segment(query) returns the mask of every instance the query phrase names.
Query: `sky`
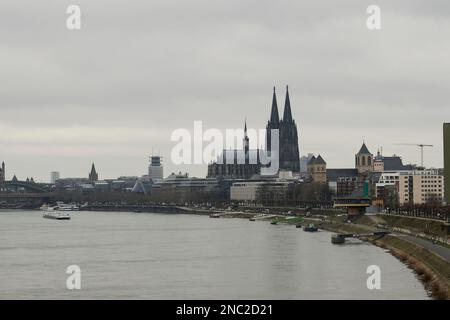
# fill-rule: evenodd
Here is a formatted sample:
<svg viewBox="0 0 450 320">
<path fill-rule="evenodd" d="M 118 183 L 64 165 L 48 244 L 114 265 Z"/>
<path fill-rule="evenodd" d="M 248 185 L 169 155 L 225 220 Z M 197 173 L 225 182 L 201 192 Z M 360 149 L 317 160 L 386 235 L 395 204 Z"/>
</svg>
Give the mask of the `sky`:
<svg viewBox="0 0 450 320">
<path fill-rule="evenodd" d="M 321 153 L 329 168 L 354 167 L 354 156 L 364 140 L 373 154 L 382 146 L 384 155 L 399 154 L 406 163 L 420 163 L 419 147 L 400 145 L 396 143 L 427 143 L 435 146 L 425 150 L 425 166 L 443 167 L 442 124 L 450 121 L 449 97 L 450 93 L 450 1 L 414 1 L 346 0 L 342 1 L 258 0 L 156 0 L 142 1 L 70 0 L 1 0 L 0 5 L 0 161 L 5 161 L 8 180 L 15 173 L 20 180 L 32 176 L 36 181 L 49 182 L 51 171 L 59 171 L 62 177 L 87 177 L 93 161 L 101 179 L 126 175 L 139 176 L 147 173 L 148 157 L 153 153 L 163 156 L 165 175 L 180 171 L 199 177 L 206 176 L 207 165 L 175 165 L 171 160 L 171 151 L 177 143 L 170 140 L 174 130 L 181 128 L 193 131 L 194 121 L 203 121 L 203 129 L 214 128 L 221 130 L 242 128 L 246 118 L 248 127 L 258 130 L 264 128 L 270 115 L 272 88 L 276 85 L 279 111 L 283 113 L 285 86 L 289 84 L 292 112 L 298 126 L 300 154 Z M 66 8 L 74 3 L 81 8 L 81 30 L 68 30 Z M 368 30 L 366 8 L 373 3 L 381 8 L 381 30 Z"/>
</svg>

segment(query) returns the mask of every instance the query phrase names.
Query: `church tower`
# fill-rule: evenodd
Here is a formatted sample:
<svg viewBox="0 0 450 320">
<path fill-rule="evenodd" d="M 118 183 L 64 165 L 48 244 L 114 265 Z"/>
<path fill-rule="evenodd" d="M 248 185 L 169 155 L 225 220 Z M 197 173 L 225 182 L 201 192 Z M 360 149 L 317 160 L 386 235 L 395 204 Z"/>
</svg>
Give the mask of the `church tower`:
<svg viewBox="0 0 450 320">
<path fill-rule="evenodd" d="M 360 174 L 363 173 L 368 173 L 373 172 L 373 154 L 371 154 L 364 142 L 363 143 L 359 151 L 355 156 L 355 167 Z"/>
<path fill-rule="evenodd" d="M 284 109 L 283 118 L 280 122 L 280 169 L 290 171 L 294 173 L 300 173 L 300 158 L 298 141 L 298 137 L 297 126 L 295 121 L 292 116 L 292 114 L 288 87 L 286 87 L 286 92 L 285 105 Z"/>
<path fill-rule="evenodd" d="M 98 181 L 98 173 L 96 171 L 94 163 L 93 162 L 91 169 L 91 171 L 89 175 L 89 181 L 93 182 Z"/>
</svg>

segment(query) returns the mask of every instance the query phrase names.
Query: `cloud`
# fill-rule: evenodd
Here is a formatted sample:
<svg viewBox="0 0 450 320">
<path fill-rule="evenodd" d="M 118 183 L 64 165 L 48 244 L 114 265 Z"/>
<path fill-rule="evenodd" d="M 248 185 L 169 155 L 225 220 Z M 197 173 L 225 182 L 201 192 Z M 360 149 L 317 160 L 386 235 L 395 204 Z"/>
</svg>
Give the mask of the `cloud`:
<svg viewBox="0 0 450 320">
<path fill-rule="evenodd" d="M 394 142 L 431 143 L 437 146 L 427 151 L 426 159 L 429 165 L 442 166 L 442 122 L 448 121 L 449 55 L 450 2 L 446 1 L 377 1 L 382 11 L 382 30 L 373 32 L 365 27 L 367 3 L 359 1 L 305 1 L 291 0 L 269 1 L 154 0 L 150 1 L 76 1 L 82 10 L 82 31 L 69 31 L 65 28 L 66 8 L 72 1 L 43 1 L 5 0 L 0 5 L 0 133 L 0 154 L 14 170 L 47 179 L 48 172 L 59 166 L 62 157 L 77 156 L 86 163 L 98 159 L 105 159 L 103 175 L 114 177 L 128 168 L 121 156 L 126 155 L 130 173 L 145 173 L 147 157 L 153 147 L 165 155 L 166 173 L 180 169 L 170 163 L 170 133 L 177 128 L 192 128 L 194 120 L 203 120 L 206 126 L 222 129 L 241 127 L 245 116 L 252 128 L 263 128 L 269 116 L 272 86 L 277 84 L 279 102 L 282 110 L 284 85 L 290 84 L 293 113 L 299 127 L 301 153 L 312 151 L 327 155 L 327 163 L 334 167 L 353 165 L 353 156 L 364 137 L 374 150 L 379 146 L 403 155 L 407 162 L 417 162 L 417 149 L 394 147 Z M 79 163 L 66 160 L 64 170 L 70 175 L 77 174 Z M 206 174 L 206 166 L 182 167 L 198 177 Z M 31 170 L 24 157 L 44 159 Z"/>
</svg>

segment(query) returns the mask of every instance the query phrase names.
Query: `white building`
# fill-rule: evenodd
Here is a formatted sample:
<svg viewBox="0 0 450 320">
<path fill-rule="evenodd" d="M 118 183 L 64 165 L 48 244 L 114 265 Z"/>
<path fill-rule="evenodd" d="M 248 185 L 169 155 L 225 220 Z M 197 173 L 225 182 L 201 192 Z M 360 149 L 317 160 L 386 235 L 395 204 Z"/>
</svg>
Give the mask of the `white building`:
<svg viewBox="0 0 450 320">
<path fill-rule="evenodd" d="M 53 185 L 56 181 L 57 180 L 61 179 L 60 178 L 60 173 L 56 171 L 52 172 L 50 174 L 50 181 Z"/>
<path fill-rule="evenodd" d="M 384 187 L 395 187 L 397 191 L 400 205 L 409 203 L 416 204 L 423 204 L 431 202 L 442 202 L 444 195 L 444 177 L 437 169 L 429 169 L 427 170 L 399 171 L 387 171 L 383 172 L 376 186 L 377 197 L 380 196 L 380 190 Z"/>
<path fill-rule="evenodd" d="M 151 156 L 150 158 L 150 162 L 148 170 L 148 177 L 154 181 L 161 180 L 163 179 L 163 174 L 162 157 L 160 156 Z"/>
</svg>

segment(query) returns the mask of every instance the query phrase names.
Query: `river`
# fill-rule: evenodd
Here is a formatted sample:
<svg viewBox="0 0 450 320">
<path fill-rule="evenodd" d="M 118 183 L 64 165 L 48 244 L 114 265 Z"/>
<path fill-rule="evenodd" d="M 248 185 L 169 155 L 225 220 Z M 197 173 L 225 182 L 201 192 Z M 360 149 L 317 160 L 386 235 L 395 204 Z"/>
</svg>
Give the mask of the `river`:
<svg viewBox="0 0 450 320">
<path fill-rule="evenodd" d="M 1 211 L 0 212 L 0 299 L 428 299 L 426 292 L 413 272 L 383 249 L 354 239 L 343 245 L 332 245 L 330 241 L 331 233 L 324 231 L 309 233 L 290 225 L 274 225 L 261 221 L 251 222 L 244 219 L 212 219 L 206 216 L 174 214 L 133 213 L 119 212 L 73 212 L 71 221 L 60 221 L 44 219 L 39 211 Z M 66 270 L 69 265 L 78 265 L 81 271 L 81 290 L 68 290 L 66 286 Z M 381 271 L 381 289 L 368 290 L 366 283 L 369 276 L 366 272 L 369 265 L 378 265 Z"/>
</svg>

